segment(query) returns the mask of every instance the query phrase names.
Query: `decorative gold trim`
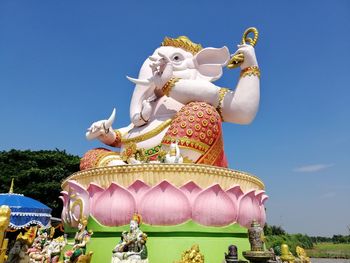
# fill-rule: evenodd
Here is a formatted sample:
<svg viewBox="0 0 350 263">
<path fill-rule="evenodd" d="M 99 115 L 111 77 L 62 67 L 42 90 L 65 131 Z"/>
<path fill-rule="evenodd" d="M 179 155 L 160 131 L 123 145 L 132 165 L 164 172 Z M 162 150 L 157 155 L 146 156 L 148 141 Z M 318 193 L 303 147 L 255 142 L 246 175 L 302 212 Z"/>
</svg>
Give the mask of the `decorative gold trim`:
<svg viewBox="0 0 350 263">
<path fill-rule="evenodd" d="M 226 88 L 220 88 L 218 96 L 219 97 L 218 101 L 218 105 L 216 109 L 220 116 L 223 121 L 222 111 L 224 96 L 225 98 L 226 93 L 230 91 L 230 89 Z"/>
<path fill-rule="evenodd" d="M 179 81 L 180 79 L 181 78 L 172 77 L 162 88 L 163 93 L 165 94 L 168 98 L 171 90 L 175 85 L 175 83 Z"/>
<path fill-rule="evenodd" d="M 180 48 L 193 54 L 194 55 L 198 53 L 199 51 L 203 49 L 201 45 L 199 44 L 193 43 L 188 37 L 184 36 L 178 36 L 180 37 L 176 38 L 165 37 L 162 43 L 161 42 L 161 46 L 171 46 L 175 47 Z"/>
<path fill-rule="evenodd" d="M 249 27 L 251 28 L 246 29 L 244 33 L 243 32 L 242 40 L 241 44 L 245 44 L 248 43 L 252 46 L 254 47 L 256 44 L 258 40 L 259 34 L 258 30 L 254 27 Z M 254 37 L 253 39 L 249 37 L 248 36 L 249 33 L 253 33 Z"/>
<path fill-rule="evenodd" d="M 248 67 L 242 70 L 241 69 L 240 76 L 242 78 L 247 76 L 251 76 L 253 75 L 258 77 L 259 79 L 260 77 L 260 70 L 258 66 L 250 66 L 252 67 Z"/>
<path fill-rule="evenodd" d="M 164 180 L 169 182 L 178 187 L 182 186 L 190 181 L 194 181 L 199 186 L 204 189 L 216 183 L 220 184 L 223 189 L 227 190 L 235 184 L 239 184 L 242 190 L 246 192 L 253 189 L 260 190 L 264 190 L 264 183 L 257 177 L 244 172 L 219 167 L 200 164 L 139 164 L 135 165 L 126 165 L 105 167 L 89 169 L 75 173 L 65 179 L 61 185 L 64 190 L 68 190 L 68 180 L 75 180 L 86 188 L 93 182 L 105 188 L 109 187 L 112 181 L 120 185 L 127 188 L 138 179 L 143 181 L 150 186 L 154 186 Z"/>
<path fill-rule="evenodd" d="M 210 147 L 210 146 L 206 144 L 196 140 L 190 139 L 187 137 L 177 138 L 173 138 L 169 136 L 165 136 L 162 141 L 162 145 L 163 143 L 166 144 L 175 143 L 177 140 L 180 147 L 181 148 L 188 148 L 192 150 L 195 150 L 201 153 L 202 154 L 206 152 Z"/>
<path fill-rule="evenodd" d="M 209 151 L 206 152 L 198 161 L 198 163 L 210 165 L 214 165 L 218 158 L 220 154 L 223 150 L 223 141 L 221 133 Z"/>
<path fill-rule="evenodd" d="M 149 139 L 157 135 L 170 125 L 172 119 L 168 119 L 152 130 L 143 134 L 132 138 L 124 139 L 121 140 L 123 144 L 127 144 L 132 142 L 135 143 L 141 142 Z"/>
<path fill-rule="evenodd" d="M 109 145 L 109 146 L 116 147 L 120 146 L 122 135 L 120 131 L 116 129 L 117 130 L 114 130 L 116 137 L 114 141 L 110 144 Z"/>
</svg>

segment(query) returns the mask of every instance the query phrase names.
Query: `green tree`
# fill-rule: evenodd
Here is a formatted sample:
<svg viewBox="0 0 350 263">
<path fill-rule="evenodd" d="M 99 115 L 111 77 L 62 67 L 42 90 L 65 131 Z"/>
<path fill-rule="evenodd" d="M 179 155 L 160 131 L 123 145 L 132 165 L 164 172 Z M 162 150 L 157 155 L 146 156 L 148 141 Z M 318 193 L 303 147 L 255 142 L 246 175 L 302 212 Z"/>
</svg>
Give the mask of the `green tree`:
<svg viewBox="0 0 350 263">
<path fill-rule="evenodd" d="M 61 188 L 61 181 L 73 173 L 79 170 L 80 157 L 68 154 L 64 151 L 57 150 L 49 150 L 33 151 L 27 150 L 23 151 L 19 150 L 0 151 L 0 193 L 8 193 L 11 182 L 11 179 L 14 178 L 14 193 L 19 193 L 37 200 L 52 208 L 52 216 L 56 217 L 60 217 L 62 209 L 62 203 L 59 199 Z"/>
</svg>

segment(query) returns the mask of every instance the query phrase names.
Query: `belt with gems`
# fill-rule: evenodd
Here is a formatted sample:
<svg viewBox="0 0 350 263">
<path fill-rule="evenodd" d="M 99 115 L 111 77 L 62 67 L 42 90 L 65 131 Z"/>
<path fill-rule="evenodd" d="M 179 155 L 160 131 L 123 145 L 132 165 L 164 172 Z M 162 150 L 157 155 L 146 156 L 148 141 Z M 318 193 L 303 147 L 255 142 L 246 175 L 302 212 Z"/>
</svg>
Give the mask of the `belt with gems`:
<svg viewBox="0 0 350 263">
<path fill-rule="evenodd" d="M 173 119 L 168 119 L 152 130 L 147 132 L 143 134 L 132 138 L 124 139 L 122 138 L 121 142 L 124 144 L 132 143 L 136 143 L 144 141 L 149 139 L 157 135 L 162 132 L 165 128 L 169 126 L 172 120 Z"/>
</svg>

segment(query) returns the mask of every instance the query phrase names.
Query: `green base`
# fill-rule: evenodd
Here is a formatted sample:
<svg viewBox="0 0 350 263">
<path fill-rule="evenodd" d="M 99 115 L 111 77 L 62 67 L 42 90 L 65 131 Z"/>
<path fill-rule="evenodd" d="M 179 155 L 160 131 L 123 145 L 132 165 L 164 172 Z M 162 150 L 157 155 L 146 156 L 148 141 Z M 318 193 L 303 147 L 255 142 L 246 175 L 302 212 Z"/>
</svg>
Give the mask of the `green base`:
<svg viewBox="0 0 350 263">
<path fill-rule="evenodd" d="M 233 224 L 225 227 L 208 227 L 200 225 L 192 221 L 189 221 L 183 224 L 174 226 L 154 226 L 143 224 L 139 228 L 148 235 L 147 245 L 148 251 L 148 258 L 150 263 L 171 263 L 180 261 L 182 253 L 190 248 L 194 244 L 198 244 L 201 252 L 204 256 L 206 263 L 218 263 L 223 261 L 225 251 L 227 254 L 227 249 L 229 245 L 233 244 L 237 246 L 239 251 L 239 259 L 245 260 L 241 251 L 249 250 L 250 247 L 247 235 L 247 229 L 242 227 L 237 224 Z M 111 262 L 112 250 L 120 240 L 121 232 L 129 229 L 128 225 L 120 227 L 109 227 L 103 226 L 97 222 L 94 218 L 89 217 L 88 229 L 93 231 L 94 233 L 87 247 L 87 251 L 93 251 L 92 263 L 106 263 Z M 77 230 L 66 227 L 66 232 L 74 232 Z"/>
</svg>

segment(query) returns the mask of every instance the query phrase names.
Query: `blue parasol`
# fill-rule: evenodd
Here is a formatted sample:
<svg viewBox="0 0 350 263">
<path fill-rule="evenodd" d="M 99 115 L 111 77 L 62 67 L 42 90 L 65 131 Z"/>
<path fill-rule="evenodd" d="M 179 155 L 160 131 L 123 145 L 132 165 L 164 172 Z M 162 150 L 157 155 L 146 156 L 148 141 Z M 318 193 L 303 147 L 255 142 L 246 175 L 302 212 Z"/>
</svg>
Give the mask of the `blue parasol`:
<svg viewBox="0 0 350 263">
<path fill-rule="evenodd" d="M 20 194 L 12 193 L 13 185 L 13 181 L 9 193 L 0 193 L 0 205 L 6 205 L 10 207 L 11 211 L 10 223 L 10 227 L 17 229 L 29 226 L 29 225 L 34 224 L 40 225 L 42 227 L 46 227 L 50 225 L 51 213 L 52 209 L 38 201 Z"/>
</svg>

